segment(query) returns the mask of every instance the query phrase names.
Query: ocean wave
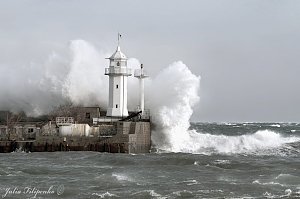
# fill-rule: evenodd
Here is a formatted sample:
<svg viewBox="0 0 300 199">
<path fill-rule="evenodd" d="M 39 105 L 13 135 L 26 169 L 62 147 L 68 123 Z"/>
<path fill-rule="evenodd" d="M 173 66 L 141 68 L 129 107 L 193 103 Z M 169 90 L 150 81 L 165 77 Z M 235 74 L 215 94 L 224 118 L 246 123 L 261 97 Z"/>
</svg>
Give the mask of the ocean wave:
<svg viewBox="0 0 300 199">
<path fill-rule="evenodd" d="M 277 179 L 286 178 L 295 177 L 293 175 L 289 174 L 279 174 L 279 175 L 274 178 Z"/>
<path fill-rule="evenodd" d="M 194 130 L 188 130 L 189 135 L 188 139 L 184 142 L 177 142 L 181 144 L 173 148 L 165 149 L 166 151 L 205 154 L 219 153 L 224 154 L 245 154 L 268 155 L 283 155 L 288 153 L 293 150 L 294 153 L 299 153 L 299 149 L 295 147 L 291 147 L 287 144 L 300 142 L 300 137 L 292 136 L 286 137 L 281 134 L 271 130 L 260 130 L 252 134 L 248 134 L 236 136 L 216 135 L 205 133 L 199 133 Z"/>
<path fill-rule="evenodd" d="M 199 182 L 197 180 L 193 179 L 189 180 L 186 180 L 179 183 L 185 183 L 187 186 L 199 184 Z"/>
<path fill-rule="evenodd" d="M 217 164 L 229 164 L 232 162 L 229 160 L 216 160 L 212 163 Z"/>
<path fill-rule="evenodd" d="M 176 152 L 206 154 L 218 153 L 227 154 L 262 154 L 266 155 L 271 154 L 277 154 L 284 155 L 291 150 L 287 148 L 282 151 L 265 151 L 272 149 L 278 149 L 286 144 L 299 141 L 300 137 L 285 137 L 279 133 L 271 130 L 260 130 L 255 133 L 237 136 L 217 135 L 206 133 L 197 132 L 196 130 L 190 130 L 190 119 L 193 113 L 193 109 L 199 101 L 199 95 L 200 77 L 195 75 L 183 62 L 175 62 L 165 69 L 155 78 L 151 82 L 151 86 L 147 88 L 151 97 L 151 101 L 149 104 L 152 114 L 153 127 L 151 134 L 151 138 L 153 146 L 159 152 Z M 257 127 L 259 124 L 252 122 L 246 122 L 242 124 L 244 128 Z M 282 125 L 278 123 L 259 125 L 259 127 L 264 126 L 274 129 L 274 127 L 280 128 Z M 229 126 L 236 126 L 236 123 L 222 123 L 222 125 Z M 164 82 L 163 86 L 160 82 Z"/>
<path fill-rule="evenodd" d="M 263 197 L 270 198 L 282 198 L 291 197 L 293 192 L 292 191 L 291 189 L 287 189 L 285 190 L 283 195 L 279 195 L 273 194 L 269 192 L 265 192 L 263 195 L 265 196 Z"/>
<path fill-rule="evenodd" d="M 280 183 L 271 181 L 272 182 L 260 182 L 259 180 L 255 180 L 251 183 L 253 184 L 266 185 L 278 185 L 284 187 L 285 185 Z"/>
<path fill-rule="evenodd" d="M 163 196 L 162 195 L 158 193 L 153 190 L 144 190 L 142 191 L 136 192 L 131 195 L 134 196 L 139 196 L 141 198 L 148 198 L 149 196 L 154 198 L 161 199 L 166 199 L 169 197 Z"/>
<path fill-rule="evenodd" d="M 298 184 L 300 180 L 300 177 L 295 175 L 287 174 L 279 174 L 279 175 L 275 177 L 275 180 L 281 183 L 287 184 L 289 185 Z"/>
<path fill-rule="evenodd" d="M 124 181 L 131 182 L 135 182 L 137 181 L 133 178 L 125 174 L 121 173 L 113 173 L 112 176 L 113 177 L 116 179 L 118 179 L 116 180 L 120 182 Z"/>
<path fill-rule="evenodd" d="M 279 124 L 271 124 L 270 127 L 275 127 L 280 128 L 282 126 Z"/>
<path fill-rule="evenodd" d="M 108 192 L 106 192 L 101 194 L 97 193 L 92 193 L 93 196 L 97 196 L 101 198 L 114 197 L 120 197 L 116 195 Z"/>
<path fill-rule="evenodd" d="M 173 195 L 177 197 L 188 197 L 186 198 L 193 197 L 194 196 L 193 192 L 186 190 L 181 190 L 183 191 L 178 191 L 172 192 L 171 196 L 172 195 Z"/>
</svg>

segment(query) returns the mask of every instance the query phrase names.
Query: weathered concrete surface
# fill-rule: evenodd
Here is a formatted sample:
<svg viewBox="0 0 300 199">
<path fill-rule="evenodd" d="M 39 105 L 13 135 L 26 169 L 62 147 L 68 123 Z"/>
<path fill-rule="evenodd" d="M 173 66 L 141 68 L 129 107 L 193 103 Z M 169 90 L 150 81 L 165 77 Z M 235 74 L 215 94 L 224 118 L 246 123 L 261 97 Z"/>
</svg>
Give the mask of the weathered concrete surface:
<svg viewBox="0 0 300 199">
<path fill-rule="evenodd" d="M 5 153 L 19 150 L 29 152 L 40 152 L 63 151 L 94 151 L 114 153 L 148 153 L 151 146 L 151 133 L 150 122 L 112 122 L 114 123 L 102 124 L 97 126 L 93 126 L 89 136 L 75 135 L 62 136 L 59 132 L 59 128 L 54 124 L 48 123 L 41 128 L 32 126 L 25 126 L 16 128 L 16 133 L 11 136 L 4 127 L 2 128 L 0 146 L 0 152 Z"/>
</svg>

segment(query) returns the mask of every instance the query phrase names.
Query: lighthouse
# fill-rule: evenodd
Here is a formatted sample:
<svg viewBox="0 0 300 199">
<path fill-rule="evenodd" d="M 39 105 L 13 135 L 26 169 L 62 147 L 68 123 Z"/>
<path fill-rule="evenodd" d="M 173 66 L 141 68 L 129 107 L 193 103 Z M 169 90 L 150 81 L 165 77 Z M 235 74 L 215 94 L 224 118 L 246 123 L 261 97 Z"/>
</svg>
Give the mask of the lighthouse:
<svg viewBox="0 0 300 199">
<path fill-rule="evenodd" d="M 139 86 L 140 90 L 139 97 L 139 106 L 138 110 L 141 111 L 142 111 L 142 115 L 144 115 L 144 78 L 146 78 L 149 76 L 144 73 L 144 69 L 143 64 L 141 64 L 140 69 L 136 69 L 134 73 L 134 77 L 138 78 L 139 80 Z"/>
<path fill-rule="evenodd" d="M 109 75 L 109 100 L 107 114 L 105 115 L 112 117 L 124 117 L 128 116 L 127 101 L 127 77 L 132 75 L 131 74 L 131 69 L 127 67 L 127 58 L 124 53 L 121 52 L 120 45 L 120 34 L 118 34 L 118 44 L 117 48 L 115 52 L 111 57 L 107 58 L 110 62 L 109 64 L 109 68 L 105 68 L 105 75 Z"/>
</svg>

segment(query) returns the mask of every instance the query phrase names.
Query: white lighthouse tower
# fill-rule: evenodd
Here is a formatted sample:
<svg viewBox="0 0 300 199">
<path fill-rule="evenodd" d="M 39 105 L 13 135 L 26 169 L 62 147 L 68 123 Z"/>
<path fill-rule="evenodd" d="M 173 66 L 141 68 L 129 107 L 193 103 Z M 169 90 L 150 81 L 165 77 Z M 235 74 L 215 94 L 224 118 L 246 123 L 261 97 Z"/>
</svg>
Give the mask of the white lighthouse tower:
<svg viewBox="0 0 300 199">
<path fill-rule="evenodd" d="M 140 93 L 139 94 L 139 106 L 138 110 L 141 111 L 142 111 L 142 115 L 144 115 L 144 78 L 147 78 L 148 76 L 149 75 L 144 74 L 143 64 L 141 64 L 141 68 L 140 69 L 136 69 L 134 73 L 134 77 L 138 78 L 139 80 Z"/>
<path fill-rule="evenodd" d="M 132 75 L 131 74 L 131 69 L 127 67 L 127 58 L 124 53 L 122 53 L 120 49 L 119 40 L 121 35 L 119 33 L 118 36 L 118 44 L 116 52 L 110 57 L 109 56 L 110 63 L 109 68 L 105 68 L 105 75 L 109 75 L 109 101 L 107 113 L 107 116 L 116 117 L 124 117 L 128 116 L 127 101 L 127 77 Z"/>
</svg>

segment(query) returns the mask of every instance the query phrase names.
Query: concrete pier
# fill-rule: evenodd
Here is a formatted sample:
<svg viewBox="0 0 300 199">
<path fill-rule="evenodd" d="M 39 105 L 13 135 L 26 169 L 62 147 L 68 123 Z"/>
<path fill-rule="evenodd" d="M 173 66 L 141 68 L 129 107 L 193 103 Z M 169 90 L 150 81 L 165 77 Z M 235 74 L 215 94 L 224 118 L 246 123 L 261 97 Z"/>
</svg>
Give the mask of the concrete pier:
<svg viewBox="0 0 300 199">
<path fill-rule="evenodd" d="M 72 151 L 93 151 L 115 153 L 148 153 L 151 146 L 150 122 L 115 122 L 108 124 L 101 124 L 91 127 L 92 129 L 88 136 L 78 134 L 72 135 L 62 136 L 58 130 L 59 128 L 54 125 L 49 126 L 48 124 L 39 129 L 29 130 L 34 132 L 34 135 L 27 136 L 28 135 L 28 130 L 25 125 L 23 129 L 26 132 L 24 136 L 22 131 L 22 136 L 11 136 L 5 137 L 1 136 L 0 145 L 0 153 L 7 153 L 15 151 L 36 152 Z M 8 137 L 14 138 L 12 140 Z M 20 132 L 21 127 L 19 127 Z"/>
</svg>

